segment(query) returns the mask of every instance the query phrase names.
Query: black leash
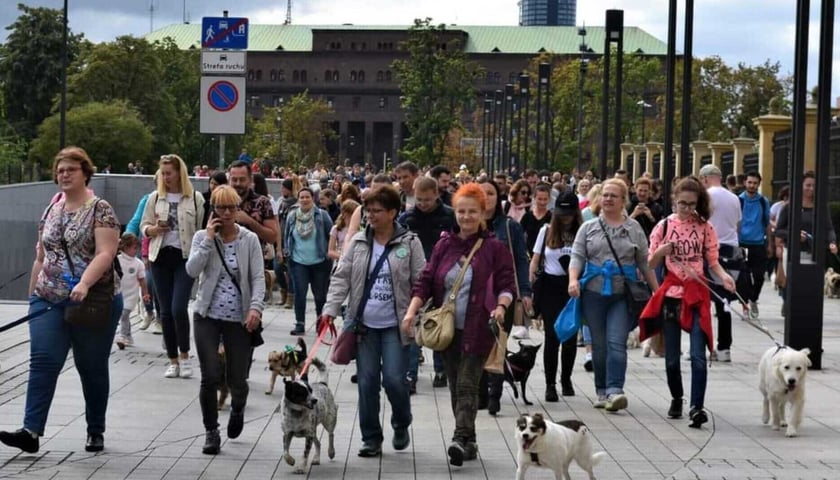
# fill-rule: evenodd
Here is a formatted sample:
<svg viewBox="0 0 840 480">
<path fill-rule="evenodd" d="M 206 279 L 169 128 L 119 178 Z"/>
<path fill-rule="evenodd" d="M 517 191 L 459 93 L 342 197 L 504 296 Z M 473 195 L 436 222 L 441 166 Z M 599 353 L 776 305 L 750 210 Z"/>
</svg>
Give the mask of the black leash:
<svg viewBox="0 0 840 480">
<path fill-rule="evenodd" d="M 57 303 L 30 313 L 25 316 L 11 322 L 7 324 L 0 326 L 0 333 L 1 333 L 14 327 L 41 316 L 46 313 L 57 307 L 62 306 L 69 303 L 69 299 L 65 299 Z"/>
<path fill-rule="evenodd" d="M 24 271 L 13 278 L 9 280 L 1 286 L 0 287 L 0 291 L 1 291 L 7 287 L 7 286 L 25 276 L 31 272 L 27 271 Z"/>
</svg>

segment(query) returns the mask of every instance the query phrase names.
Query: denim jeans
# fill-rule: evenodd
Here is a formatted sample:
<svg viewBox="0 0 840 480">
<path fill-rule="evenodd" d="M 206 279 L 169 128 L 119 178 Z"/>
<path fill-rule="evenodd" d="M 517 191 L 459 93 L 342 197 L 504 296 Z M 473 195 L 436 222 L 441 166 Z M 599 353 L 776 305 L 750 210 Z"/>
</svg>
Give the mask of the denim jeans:
<svg viewBox="0 0 840 480">
<path fill-rule="evenodd" d="M 104 328 L 79 327 L 71 326 L 64 321 L 64 306 L 59 306 L 29 321 L 30 349 L 30 369 L 26 395 L 24 426 L 27 430 L 43 436 L 49 411 L 55 392 L 58 378 L 66 361 L 68 352 L 72 348 L 75 367 L 79 374 L 85 401 L 85 412 L 88 434 L 102 434 L 105 430 L 106 413 L 109 394 L 109 357 L 117 325 L 123 309 L 123 295 L 119 294 L 114 297 L 109 324 Z M 33 295 L 30 299 L 30 313 L 50 306 L 50 302 Z"/>
<path fill-rule="evenodd" d="M 414 342 L 412 342 L 409 347 L 408 366 L 408 370 L 405 377 L 410 380 L 416 380 L 418 376 L 419 364 L 419 358 L 421 351 L 421 347 Z M 434 372 L 437 374 L 444 373 L 443 361 L 440 352 L 433 352 L 433 358 Z"/>
<path fill-rule="evenodd" d="M 630 321 L 628 317 L 627 305 L 623 294 L 615 294 L 606 298 L 599 293 L 584 290 L 581 300 L 581 305 L 583 316 L 588 322 L 592 339 L 592 356 L 596 393 L 600 396 L 623 393 L 627 366 L 627 355 L 626 344 Z"/>
<path fill-rule="evenodd" d="M 695 408 L 703 408 L 707 379 L 707 372 L 705 351 L 707 343 L 707 338 L 700 326 L 698 310 L 694 310 L 692 328 L 689 334 L 690 346 L 689 350 L 691 362 L 691 390 L 690 407 Z M 676 316 L 677 321 L 666 319 L 663 323 L 663 331 L 665 346 L 665 353 L 666 375 L 669 388 L 672 398 L 679 399 L 684 396 L 681 374 L 680 362 L 681 348 L 681 326 L 678 320 L 679 312 Z M 679 302 L 671 302 L 669 298 L 667 303 L 675 305 Z M 678 308 L 669 306 L 665 308 Z"/>
<path fill-rule="evenodd" d="M 168 358 L 173 359 L 179 357 L 179 351 L 185 353 L 190 351 L 190 324 L 188 310 L 188 305 L 194 280 L 187 273 L 185 269 L 186 260 L 182 256 L 181 249 L 166 247 L 161 249 L 157 258 L 152 264 L 152 269 L 158 295 L 160 308 L 160 317 L 167 354 Z"/>
<path fill-rule="evenodd" d="M 145 279 L 147 284 L 147 288 L 150 296 L 149 302 L 144 302 L 144 307 L 147 313 L 154 314 L 156 311 L 159 315 L 160 311 L 159 299 L 155 290 L 154 276 L 151 271 L 151 267 L 146 270 L 146 274 Z"/>
<path fill-rule="evenodd" d="M 331 268 L 332 261 L 326 260 L 318 264 L 310 265 L 306 265 L 290 261 L 290 273 L 293 278 L 294 292 L 294 308 L 296 324 L 296 329 L 303 329 L 305 326 L 305 315 L 308 289 L 311 284 L 316 310 L 316 316 L 320 317 L 324 306 L 329 285 Z"/>
<path fill-rule="evenodd" d="M 356 363 L 357 367 L 359 400 L 359 421 L 363 442 L 373 444 L 381 444 L 383 440 L 383 432 L 380 420 L 380 390 L 383 385 L 391 407 L 391 425 L 393 429 L 408 428 L 412 422 L 412 418 L 408 384 L 404 381 L 408 362 L 408 347 L 402 344 L 398 327 L 391 327 L 382 329 L 367 328 L 358 343 Z"/>
<path fill-rule="evenodd" d="M 196 347 L 201 373 L 199 398 L 205 430 L 218 429 L 217 388 L 222 377 L 222 365 L 219 359 L 218 352 L 220 337 L 225 349 L 225 376 L 231 397 L 231 411 L 240 412 L 245 408 L 249 391 L 247 376 L 251 358 L 250 334 L 240 322 L 224 321 L 202 316 L 196 313 L 194 317 L 194 330 Z"/>
</svg>

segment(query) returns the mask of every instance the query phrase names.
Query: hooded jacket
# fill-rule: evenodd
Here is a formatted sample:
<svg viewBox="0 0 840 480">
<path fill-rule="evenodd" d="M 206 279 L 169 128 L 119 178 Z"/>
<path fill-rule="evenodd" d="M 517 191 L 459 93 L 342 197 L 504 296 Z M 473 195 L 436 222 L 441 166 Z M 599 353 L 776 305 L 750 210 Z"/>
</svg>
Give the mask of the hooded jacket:
<svg viewBox="0 0 840 480">
<path fill-rule="evenodd" d="M 398 218 L 398 222 L 417 234 L 423 246 L 425 257 L 428 261 L 430 257 L 434 246 L 440 238 L 442 233 L 452 231 L 453 227 L 456 223 L 453 209 L 445 205 L 439 198 L 435 209 L 430 212 L 424 212 L 416 207 L 411 208 L 404 213 Z"/>
</svg>

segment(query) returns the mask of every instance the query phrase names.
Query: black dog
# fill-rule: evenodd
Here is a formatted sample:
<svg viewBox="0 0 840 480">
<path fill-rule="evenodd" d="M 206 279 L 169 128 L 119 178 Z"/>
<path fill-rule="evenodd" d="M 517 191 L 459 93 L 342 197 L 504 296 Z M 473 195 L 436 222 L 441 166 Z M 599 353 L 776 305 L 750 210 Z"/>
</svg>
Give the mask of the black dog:
<svg viewBox="0 0 840 480">
<path fill-rule="evenodd" d="M 514 382 L 519 382 L 521 387 L 523 400 L 526 405 L 533 405 L 526 397 L 526 384 L 531 371 L 534 367 L 541 344 L 533 345 L 528 345 L 518 342 L 520 349 L 516 352 L 507 351 L 506 355 L 505 370 L 505 379 L 511 386 L 513 390 L 515 398 L 519 398 L 518 390 Z"/>
</svg>

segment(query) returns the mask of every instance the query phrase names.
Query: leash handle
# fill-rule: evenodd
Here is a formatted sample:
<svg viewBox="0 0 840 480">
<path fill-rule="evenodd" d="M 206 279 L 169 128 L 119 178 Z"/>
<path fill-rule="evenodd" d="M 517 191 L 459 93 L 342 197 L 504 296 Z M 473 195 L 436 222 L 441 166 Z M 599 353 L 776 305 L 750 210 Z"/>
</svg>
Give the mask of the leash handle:
<svg viewBox="0 0 840 480">
<path fill-rule="evenodd" d="M 318 349 L 322 343 L 329 345 L 332 344 L 324 342 L 324 338 L 328 332 L 335 338 L 336 334 L 336 329 L 334 325 L 328 322 L 322 322 L 320 330 L 317 338 L 304 363 L 303 367 L 296 377 L 297 381 L 305 375 L 316 354 Z"/>
</svg>

